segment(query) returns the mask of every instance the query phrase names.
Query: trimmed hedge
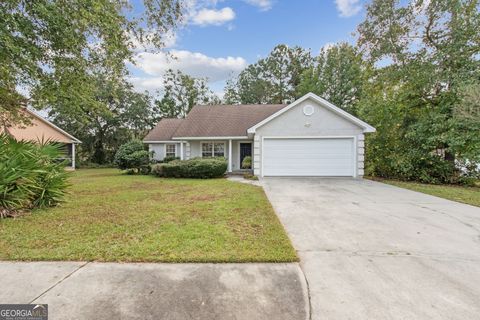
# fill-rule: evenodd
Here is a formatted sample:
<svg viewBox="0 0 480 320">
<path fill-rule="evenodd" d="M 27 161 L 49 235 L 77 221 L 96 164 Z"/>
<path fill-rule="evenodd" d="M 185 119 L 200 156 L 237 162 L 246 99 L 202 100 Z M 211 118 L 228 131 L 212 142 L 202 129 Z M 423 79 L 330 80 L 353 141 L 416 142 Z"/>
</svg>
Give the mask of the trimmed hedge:
<svg viewBox="0 0 480 320">
<path fill-rule="evenodd" d="M 188 160 L 175 160 L 171 162 L 162 164 L 162 166 L 157 169 L 157 175 L 161 174 L 165 177 L 186 178 L 197 178 L 202 179 L 223 177 L 227 170 L 228 164 L 224 158 L 196 158 Z"/>
</svg>

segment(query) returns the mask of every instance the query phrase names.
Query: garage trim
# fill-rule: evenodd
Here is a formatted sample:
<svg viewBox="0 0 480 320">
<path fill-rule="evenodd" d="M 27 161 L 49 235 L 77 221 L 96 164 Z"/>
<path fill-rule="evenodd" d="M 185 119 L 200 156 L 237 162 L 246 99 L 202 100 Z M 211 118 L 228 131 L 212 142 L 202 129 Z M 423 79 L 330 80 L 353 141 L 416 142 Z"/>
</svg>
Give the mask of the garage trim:
<svg viewBox="0 0 480 320">
<path fill-rule="evenodd" d="M 358 173 L 357 153 L 358 154 L 357 136 L 349 135 L 351 136 L 262 136 L 261 139 L 261 177 L 264 177 L 264 140 L 267 139 L 352 139 L 353 143 L 354 152 L 353 157 L 353 177 L 357 179 Z"/>
</svg>

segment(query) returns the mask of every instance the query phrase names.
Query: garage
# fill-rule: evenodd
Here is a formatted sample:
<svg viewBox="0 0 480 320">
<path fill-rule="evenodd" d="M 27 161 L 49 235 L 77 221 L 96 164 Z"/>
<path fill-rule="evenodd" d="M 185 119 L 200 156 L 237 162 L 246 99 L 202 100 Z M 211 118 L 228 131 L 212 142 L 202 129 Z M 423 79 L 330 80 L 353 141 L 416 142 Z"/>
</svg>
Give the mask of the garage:
<svg viewBox="0 0 480 320">
<path fill-rule="evenodd" d="M 353 137 L 317 138 L 310 138 L 306 137 L 296 138 L 263 138 L 263 176 L 327 176 L 355 176 L 355 141 Z"/>
</svg>

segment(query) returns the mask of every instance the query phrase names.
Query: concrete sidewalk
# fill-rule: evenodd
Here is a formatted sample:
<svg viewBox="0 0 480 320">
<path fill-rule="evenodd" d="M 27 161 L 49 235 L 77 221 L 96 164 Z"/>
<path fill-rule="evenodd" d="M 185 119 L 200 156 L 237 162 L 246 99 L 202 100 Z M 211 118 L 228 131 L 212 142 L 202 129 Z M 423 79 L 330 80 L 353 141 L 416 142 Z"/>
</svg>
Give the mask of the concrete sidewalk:
<svg viewBox="0 0 480 320">
<path fill-rule="evenodd" d="M 49 307 L 49 319 L 270 319 L 299 319 L 303 320 L 308 318 L 308 299 L 304 277 L 298 264 L 294 263 L 282 264 L 191 264 L 111 263 L 59 262 L 0 262 L 0 278 L 2 282 L 0 293 L 0 303 L 47 303 Z"/>
</svg>

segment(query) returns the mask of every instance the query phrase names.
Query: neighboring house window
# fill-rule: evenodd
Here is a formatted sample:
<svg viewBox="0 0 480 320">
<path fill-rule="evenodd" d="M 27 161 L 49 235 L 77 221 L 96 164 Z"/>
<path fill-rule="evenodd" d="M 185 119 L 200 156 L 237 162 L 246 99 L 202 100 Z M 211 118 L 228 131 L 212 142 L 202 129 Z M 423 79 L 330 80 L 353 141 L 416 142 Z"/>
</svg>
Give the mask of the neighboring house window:
<svg viewBox="0 0 480 320">
<path fill-rule="evenodd" d="M 224 157 L 225 155 L 225 143 L 221 142 L 203 142 L 202 145 L 202 157 Z"/>
<path fill-rule="evenodd" d="M 166 147 L 166 157 L 175 157 L 176 155 L 176 145 L 174 144 L 167 144 Z"/>
</svg>

